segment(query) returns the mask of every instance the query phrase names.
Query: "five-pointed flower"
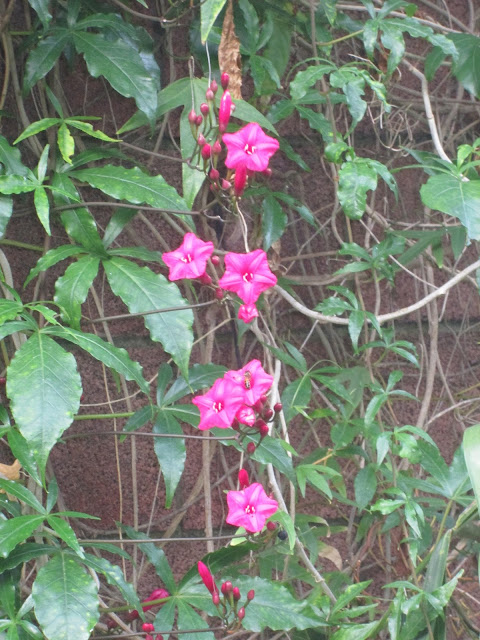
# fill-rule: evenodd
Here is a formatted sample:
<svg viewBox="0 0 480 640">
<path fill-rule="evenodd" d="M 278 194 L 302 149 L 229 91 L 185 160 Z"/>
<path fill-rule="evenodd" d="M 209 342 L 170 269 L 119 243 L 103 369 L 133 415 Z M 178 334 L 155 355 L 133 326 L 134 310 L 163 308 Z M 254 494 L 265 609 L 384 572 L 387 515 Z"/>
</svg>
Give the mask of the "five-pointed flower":
<svg viewBox="0 0 480 640">
<path fill-rule="evenodd" d="M 231 169 L 236 169 L 240 166 L 244 166 L 251 171 L 264 171 L 268 166 L 270 158 L 279 149 L 279 144 L 277 140 L 265 134 L 261 128 L 257 123 L 253 122 L 248 124 L 237 132 L 223 135 L 223 141 L 227 148 L 227 156 L 224 164 Z"/>
<path fill-rule="evenodd" d="M 242 388 L 244 395 L 244 402 L 248 405 L 252 406 L 269 390 L 273 383 L 273 377 L 265 372 L 259 360 L 254 359 L 238 370 L 234 371 L 233 370 L 225 372 L 225 378 L 233 381 Z"/>
<path fill-rule="evenodd" d="M 195 396 L 192 401 L 200 410 L 200 417 L 199 430 L 205 430 L 213 427 L 228 428 L 232 425 L 236 413 L 244 403 L 244 390 L 232 380 L 223 378 L 216 380 L 213 386 L 203 395 Z"/>
<path fill-rule="evenodd" d="M 225 257 L 225 264 L 226 270 L 219 282 L 219 286 L 226 290 L 234 291 L 243 301 L 247 305 L 251 305 L 256 302 L 261 293 L 277 283 L 277 278 L 271 271 L 268 265 L 266 253 L 262 249 L 258 249 L 246 254 L 228 253 Z"/>
<path fill-rule="evenodd" d="M 162 257 L 164 262 L 169 268 L 169 280 L 173 281 L 185 278 L 197 278 L 201 276 L 205 273 L 207 260 L 213 252 L 214 246 L 212 242 L 205 242 L 198 238 L 195 234 L 190 232 L 185 235 L 182 244 L 174 251 L 163 253 Z"/>
<path fill-rule="evenodd" d="M 278 503 L 273 499 L 267 496 L 264 489 L 260 483 L 254 483 L 239 491 L 229 491 L 227 494 L 227 502 L 229 510 L 227 515 L 226 522 L 233 525 L 242 527 L 247 531 L 252 533 L 261 531 L 265 524 L 266 519 L 275 513 L 278 509 Z"/>
</svg>

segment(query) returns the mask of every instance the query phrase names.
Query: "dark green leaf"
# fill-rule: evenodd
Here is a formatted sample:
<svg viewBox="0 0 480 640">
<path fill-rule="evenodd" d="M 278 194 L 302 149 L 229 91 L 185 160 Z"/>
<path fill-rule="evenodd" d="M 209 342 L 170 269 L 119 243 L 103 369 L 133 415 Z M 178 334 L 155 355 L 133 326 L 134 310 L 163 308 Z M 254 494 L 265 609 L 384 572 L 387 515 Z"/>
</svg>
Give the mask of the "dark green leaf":
<svg viewBox="0 0 480 640">
<path fill-rule="evenodd" d="M 15 458 L 18 459 L 22 466 L 37 484 L 41 485 L 42 483 L 34 457 L 26 440 L 15 427 L 8 430 L 8 443 Z"/>
<path fill-rule="evenodd" d="M 137 213 L 137 209 L 123 208 L 119 208 L 113 215 L 106 227 L 103 239 L 103 243 L 106 248 L 110 246 L 112 243 L 124 229 Z"/>
<path fill-rule="evenodd" d="M 167 363 L 162 363 L 159 368 L 157 379 L 157 387 L 156 400 L 158 406 L 162 406 L 166 390 L 168 385 L 171 381 L 173 376 L 173 371 L 171 366 Z"/>
<path fill-rule="evenodd" d="M 52 17 L 49 12 L 49 8 L 50 0 L 29 0 L 30 5 L 36 12 L 38 16 L 44 27 L 48 27 L 50 21 L 51 21 Z"/>
<path fill-rule="evenodd" d="M 269 436 L 266 436 L 257 447 L 251 457 L 258 462 L 266 464 L 271 463 L 278 471 L 282 473 L 294 484 L 296 480 L 296 476 L 294 471 L 291 457 L 283 447 L 278 439 L 275 439 Z"/>
<path fill-rule="evenodd" d="M 186 458 L 186 450 L 184 438 L 161 438 L 155 438 L 154 447 L 163 477 L 165 482 L 166 494 L 165 507 L 170 508 L 174 494 L 184 470 Z M 181 427 L 175 417 L 172 416 L 170 412 L 160 410 L 157 415 L 153 428 L 153 432 L 160 434 L 167 434 L 184 435 Z"/>
<path fill-rule="evenodd" d="M 71 34 L 68 29 L 60 28 L 56 28 L 49 37 L 41 39 L 37 47 L 30 53 L 26 63 L 24 81 L 24 91 L 27 92 L 42 78 L 50 71 L 64 49 L 71 40 Z"/>
<path fill-rule="evenodd" d="M 83 247 L 68 244 L 70 245 L 63 245 L 50 250 L 43 256 L 38 261 L 35 267 L 32 268 L 25 282 L 24 287 L 35 277 L 41 272 L 42 272 L 61 261 L 67 258 L 78 254 L 84 252 Z"/>
<path fill-rule="evenodd" d="M 362 624 L 356 624 L 349 626 L 344 626 L 332 636 L 331 640 L 366 640 L 374 637 L 373 634 L 377 632 L 379 625 L 379 621 Z"/>
<path fill-rule="evenodd" d="M 330 122 L 324 115 L 306 107 L 297 106 L 297 110 L 300 116 L 308 121 L 311 128 L 319 132 L 322 136 L 323 139 L 327 144 L 333 140 L 333 134 Z"/>
<path fill-rule="evenodd" d="M 155 419 L 156 413 L 156 408 L 152 405 L 147 405 L 136 411 L 129 419 L 128 419 L 123 428 L 123 431 L 134 431 L 139 429 L 149 422 Z M 125 436 L 122 436 L 121 442 L 125 439 Z"/>
<path fill-rule="evenodd" d="M 360 161 L 351 161 L 343 164 L 339 172 L 339 180 L 338 197 L 344 211 L 349 218 L 356 219 L 360 219 L 365 211 L 366 205 L 366 198 L 368 191 L 377 189 L 377 174 L 367 163 Z"/>
<path fill-rule="evenodd" d="M 453 42 L 458 52 L 458 59 L 454 65 L 453 72 L 456 77 L 466 89 L 476 97 L 480 97 L 480 38 L 474 35 L 463 33 L 453 33 L 448 36 Z"/>
<path fill-rule="evenodd" d="M 181 307 L 187 304 L 174 283 L 168 283 L 164 276 L 156 274 L 146 267 L 140 267 L 121 258 L 113 258 L 104 263 L 106 274 L 113 292 L 120 297 L 132 313 L 139 313 L 172 307 Z M 191 309 L 185 310 L 151 314 L 145 316 L 145 323 L 150 332 L 152 340 L 161 342 L 165 350 L 170 353 L 184 376 L 187 376 L 190 353 L 193 343 L 193 335 L 192 331 L 193 315 Z"/>
<path fill-rule="evenodd" d="M 19 500 L 23 502 L 27 505 L 34 511 L 40 514 L 45 514 L 46 510 L 33 493 L 19 483 L 12 480 L 7 480 L 1 477 L 0 478 L 0 488 L 10 495 L 14 496 Z"/>
<path fill-rule="evenodd" d="M 78 555 L 83 558 L 84 554 L 82 549 L 79 544 L 78 540 L 73 530 L 67 521 L 56 515 L 51 515 L 46 518 L 49 525 L 66 544 Z"/>
<path fill-rule="evenodd" d="M 18 428 L 29 444 L 42 474 L 50 451 L 65 429 L 69 427 L 79 407 L 82 388 L 74 357 L 65 351 L 50 338 L 38 333 L 31 336 L 17 351 L 8 369 L 7 384 L 7 394 L 11 401 L 12 413 Z"/>
<path fill-rule="evenodd" d="M 141 607 L 140 601 L 132 584 L 128 583 L 125 579 L 123 573 L 119 567 L 113 564 L 103 557 L 98 557 L 90 554 L 86 554 L 83 560 L 84 563 L 98 573 L 104 575 L 108 583 L 118 589 L 127 604 L 133 609 L 140 611 Z"/>
<path fill-rule="evenodd" d="M 166 394 L 163 401 L 163 406 L 173 403 L 185 396 L 189 394 L 210 386 L 214 383 L 217 378 L 222 378 L 227 369 L 224 366 L 212 364 L 201 365 L 196 363 L 188 372 L 188 382 L 183 378 L 177 378 Z"/>
<path fill-rule="evenodd" d="M 0 325 L 1 325 L 10 320 L 14 320 L 21 311 L 23 311 L 23 305 L 15 300 L 11 300 L 3 298 L 0 298 Z"/>
<path fill-rule="evenodd" d="M 160 252 L 149 250 L 144 247 L 120 247 L 116 249 L 108 249 L 108 255 L 113 256 L 119 256 L 131 258 L 147 262 L 155 262 L 164 265 Z"/>
<path fill-rule="evenodd" d="M 145 543 L 139 543 L 139 547 L 154 567 L 157 573 L 165 585 L 166 589 L 173 595 L 177 589 L 170 566 L 163 550 L 155 546 L 155 543 L 149 542 L 149 538 L 146 534 L 136 531 L 131 527 L 122 525 L 122 528 L 130 539 L 145 539 Z"/>
<path fill-rule="evenodd" d="M 50 334 L 74 343 L 89 353 L 90 355 L 129 380 L 134 380 L 139 386 L 144 393 L 148 394 L 149 390 L 148 384 L 143 377 L 141 366 L 136 362 L 131 360 L 126 350 L 115 346 L 103 340 L 99 337 L 93 334 L 83 332 L 67 327 L 55 326 L 57 327 L 49 327 L 44 330 Z"/>
<path fill-rule="evenodd" d="M 29 174 L 29 170 L 21 161 L 21 155 L 19 149 L 14 147 L 11 147 L 5 137 L 0 135 L 0 165 L 3 165 L 2 173 L 12 174 L 20 176 L 25 176 Z"/>
<path fill-rule="evenodd" d="M 13 199 L 9 197 L 0 196 L 0 238 L 2 238 L 5 234 L 7 226 L 13 212 Z"/>
<path fill-rule="evenodd" d="M 45 118 L 31 124 L 24 129 L 20 136 L 18 136 L 14 142 L 14 144 L 17 144 L 30 136 L 35 135 L 55 125 L 60 124 L 62 120 L 58 118 Z"/>
<path fill-rule="evenodd" d="M 266 252 L 283 234 L 287 223 L 287 216 L 282 207 L 276 198 L 272 196 L 269 196 L 262 201 L 262 230 L 264 239 L 263 242 L 263 247 Z"/>
<path fill-rule="evenodd" d="M 6 558 L 13 549 L 31 535 L 44 520 L 44 516 L 22 515 L 8 520 L 0 521 L 0 556 Z"/>
<path fill-rule="evenodd" d="M 32 543 L 24 543 L 17 546 L 8 556 L 5 560 L 0 560 L 0 574 L 21 564 L 27 563 L 29 560 L 58 551 L 58 547 L 56 547 L 44 544 Z"/>
<path fill-rule="evenodd" d="M 133 48 L 121 40 L 113 41 L 109 40 L 102 34 L 98 34 L 76 31 L 73 36 L 76 49 L 83 54 L 90 74 L 94 77 L 104 76 L 114 89 L 124 96 L 134 98 L 139 109 L 145 113 L 152 124 L 154 123 L 156 118 L 158 83 L 152 75 L 146 70 L 141 57 Z"/>
<path fill-rule="evenodd" d="M 323 77 L 327 73 L 333 72 L 336 68 L 333 63 L 323 61 L 318 65 L 311 66 L 304 70 L 298 72 L 293 80 L 290 84 L 290 92 L 291 96 L 294 101 L 300 101 L 307 92 L 307 90 Z"/>
<path fill-rule="evenodd" d="M 365 509 L 372 501 L 377 489 L 377 482 L 375 465 L 369 464 L 358 472 L 355 478 L 354 484 L 355 492 L 355 500 L 360 510 Z"/>
<path fill-rule="evenodd" d="M 282 394 L 281 400 L 283 405 L 283 409 L 287 423 L 302 410 L 305 410 L 310 401 L 311 393 L 311 379 L 306 375 L 291 383 L 286 387 Z"/>
<path fill-rule="evenodd" d="M 205 43 L 216 19 L 228 0 L 205 0 L 201 6 L 201 37 L 202 43 Z"/>
<path fill-rule="evenodd" d="M 34 191 L 34 202 L 35 208 L 37 212 L 38 217 L 41 223 L 48 235 L 51 235 L 50 229 L 49 214 L 49 203 L 47 194 L 45 188 L 39 185 Z"/>
<path fill-rule="evenodd" d="M 44 633 L 49 640 L 88 640 L 93 629 L 99 618 L 97 588 L 95 581 L 77 563 L 70 555 L 59 553 L 52 558 L 38 573 L 32 588 L 32 596 L 34 601 L 36 617 Z"/>
<path fill-rule="evenodd" d="M 364 325 L 365 315 L 363 311 L 359 310 L 355 310 L 350 313 L 348 320 L 348 329 L 349 335 L 352 341 L 353 348 L 356 351 L 358 347 L 358 340 Z"/>
<path fill-rule="evenodd" d="M 55 283 L 55 293 L 54 300 L 61 308 L 61 313 L 62 319 L 74 329 L 80 329 L 81 311 L 81 306 L 85 301 L 91 286 L 97 274 L 100 261 L 98 257 L 88 255 L 80 258 L 75 262 L 69 265 L 64 275 L 58 278 Z"/>
</svg>

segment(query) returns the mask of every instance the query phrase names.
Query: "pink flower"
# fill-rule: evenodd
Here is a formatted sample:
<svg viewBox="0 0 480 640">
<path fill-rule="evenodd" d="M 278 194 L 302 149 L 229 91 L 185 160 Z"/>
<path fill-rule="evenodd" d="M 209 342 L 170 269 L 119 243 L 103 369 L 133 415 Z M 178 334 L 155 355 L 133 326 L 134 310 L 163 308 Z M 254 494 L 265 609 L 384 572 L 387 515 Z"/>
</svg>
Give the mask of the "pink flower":
<svg viewBox="0 0 480 640">
<path fill-rule="evenodd" d="M 219 286 L 224 289 L 236 292 L 246 305 L 251 305 L 256 302 L 261 293 L 276 284 L 277 280 L 276 276 L 272 273 L 268 265 L 266 253 L 262 249 L 258 249 L 246 254 L 228 253 L 225 257 L 225 264 L 226 270 L 219 282 Z"/>
<path fill-rule="evenodd" d="M 244 403 L 244 391 L 241 386 L 228 379 L 223 378 L 216 380 L 214 384 L 205 395 L 195 396 L 192 401 L 200 410 L 200 417 L 199 430 L 205 430 L 213 427 L 228 428 L 232 425 L 236 413 Z"/>
<path fill-rule="evenodd" d="M 211 594 L 218 593 L 218 589 L 214 580 L 213 576 L 207 566 L 203 562 L 199 561 L 197 565 L 200 576 L 204 584 L 210 592 Z"/>
<path fill-rule="evenodd" d="M 246 323 L 250 323 L 254 318 L 258 317 L 259 313 L 254 303 L 249 305 L 240 305 L 238 312 L 238 318 L 242 320 Z"/>
<path fill-rule="evenodd" d="M 232 101 L 230 92 L 228 90 L 224 91 L 224 92 L 220 102 L 218 121 L 219 123 L 219 129 L 220 133 L 224 133 L 227 128 L 231 114 L 232 108 Z"/>
<path fill-rule="evenodd" d="M 201 276 L 205 273 L 207 260 L 213 252 L 214 246 L 212 242 L 205 242 L 197 238 L 195 234 L 190 232 L 185 235 L 182 244 L 174 251 L 163 253 L 162 257 L 164 262 L 169 268 L 169 280 L 173 281 L 185 278 L 197 278 Z"/>
<path fill-rule="evenodd" d="M 224 164 L 231 169 L 235 169 L 241 165 L 252 171 L 262 171 L 266 169 L 268 165 L 270 157 L 278 150 L 279 144 L 277 140 L 266 135 L 258 124 L 254 122 L 248 124 L 234 134 L 223 134 L 223 140 L 227 148 L 227 157 Z"/>
<path fill-rule="evenodd" d="M 235 416 L 238 421 L 242 424 L 252 427 L 254 426 L 256 419 L 256 415 L 253 409 L 247 406 L 242 406 L 237 412 Z"/>
<path fill-rule="evenodd" d="M 231 370 L 225 373 L 225 379 L 229 379 L 239 385 L 244 394 L 244 402 L 249 405 L 253 405 L 269 390 L 273 383 L 273 377 L 265 372 L 259 360 L 254 359 L 248 363 L 242 368 L 236 371 Z"/>
<path fill-rule="evenodd" d="M 237 526 L 241 526 L 247 531 L 252 533 L 261 531 L 265 524 L 265 520 L 272 515 L 278 510 L 278 503 L 273 499 L 267 496 L 264 489 L 260 483 L 254 483 L 249 486 L 239 491 L 229 491 L 227 494 L 227 500 L 229 511 L 226 520 L 227 523 Z"/>
</svg>

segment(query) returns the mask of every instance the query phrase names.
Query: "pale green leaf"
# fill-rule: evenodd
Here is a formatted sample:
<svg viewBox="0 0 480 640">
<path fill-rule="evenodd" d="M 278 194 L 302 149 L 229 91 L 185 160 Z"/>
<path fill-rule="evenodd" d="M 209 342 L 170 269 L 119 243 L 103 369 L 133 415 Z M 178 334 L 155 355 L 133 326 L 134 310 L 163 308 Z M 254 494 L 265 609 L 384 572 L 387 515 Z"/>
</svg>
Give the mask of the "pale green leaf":
<svg viewBox="0 0 480 640">
<path fill-rule="evenodd" d="M 79 329 L 81 317 L 81 306 L 85 301 L 91 286 L 97 274 L 99 265 L 99 258 L 91 255 L 87 255 L 80 258 L 75 262 L 69 265 L 64 275 L 58 278 L 55 283 L 55 293 L 54 300 L 61 308 L 62 319 L 68 324 L 74 328 Z"/>
</svg>

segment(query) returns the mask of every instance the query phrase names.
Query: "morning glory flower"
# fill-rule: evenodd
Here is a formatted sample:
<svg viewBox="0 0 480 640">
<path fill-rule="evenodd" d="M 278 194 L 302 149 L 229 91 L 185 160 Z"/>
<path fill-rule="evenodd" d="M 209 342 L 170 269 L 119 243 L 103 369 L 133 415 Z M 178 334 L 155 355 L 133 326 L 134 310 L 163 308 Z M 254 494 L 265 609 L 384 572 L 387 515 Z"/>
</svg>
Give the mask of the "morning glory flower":
<svg viewBox="0 0 480 640">
<path fill-rule="evenodd" d="M 260 172 L 265 170 L 268 166 L 270 158 L 279 149 L 279 143 L 276 139 L 266 135 L 258 124 L 254 122 L 248 124 L 237 132 L 230 134 L 225 133 L 222 138 L 227 148 L 227 156 L 224 164 L 231 169 L 236 169 L 240 166 L 244 166 L 247 170 Z"/>
<path fill-rule="evenodd" d="M 233 370 L 225 372 L 225 378 L 231 380 L 240 386 L 243 391 L 245 404 L 252 406 L 269 390 L 273 383 L 273 377 L 265 372 L 259 360 L 254 359 L 238 370 L 234 371 Z"/>
<path fill-rule="evenodd" d="M 278 505 L 277 501 L 267 496 L 262 485 L 258 483 L 254 483 L 239 491 L 229 491 L 227 494 L 228 514 L 226 520 L 227 523 L 243 528 L 247 531 L 253 533 L 261 531 L 265 524 L 266 519 L 275 513 L 278 509 Z"/>
<path fill-rule="evenodd" d="M 201 277 L 206 272 L 206 264 L 214 249 L 213 243 L 209 241 L 205 242 L 198 238 L 195 234 L 190 232 L 185 235 L 182 244 L 174 251 L 163 253 L 162 258 L 165 263 L 169 268 L 169 280 L 173 281 L 185 278 L 191 279 Z"/>
<path fill-rule="evenodd" d="M 266 253 L 262 249 L 258 249 L 246 254 L 228 253 L 225 257 L 225 265 L 226 269 L 225 273 L 219 281 L 219 286 L 223 289 L 235 292 L 243 301 L 247 305 L 251 305 L 256 302 L 261 293 L 277 283 L 277 278 L 271 271 L 268 265 Z"/>
<path fill-rule="evenodd" d="M 232 380 L 222 378 L 216 380 L 213 386 L 203 395 L 195 396 L 192 401 L 200 410 L 200 416 L 199 430 L 205 430 L 213 427 L 228 428 L 232 425 L 236 413 L 244 405 L 244 390 Z"/>
</svg>

